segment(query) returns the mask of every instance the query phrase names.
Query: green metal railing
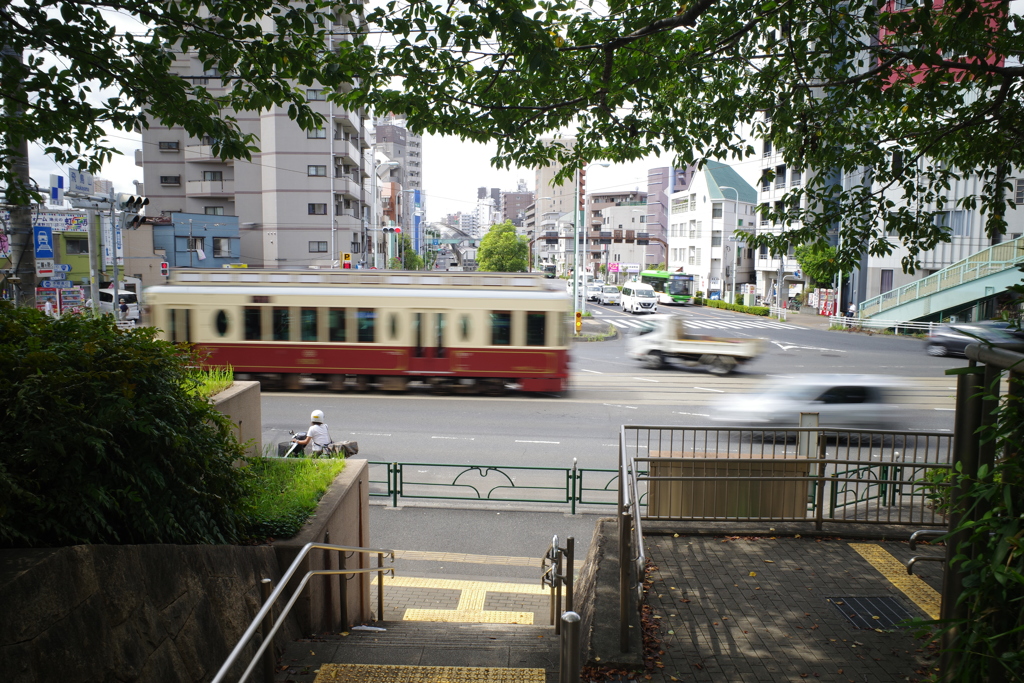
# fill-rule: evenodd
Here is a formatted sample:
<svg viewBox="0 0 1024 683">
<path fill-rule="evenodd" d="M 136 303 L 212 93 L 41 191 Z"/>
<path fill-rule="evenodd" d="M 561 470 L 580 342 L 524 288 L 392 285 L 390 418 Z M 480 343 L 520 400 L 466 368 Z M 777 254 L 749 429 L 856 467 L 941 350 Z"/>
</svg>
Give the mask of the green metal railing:
<svg viewBox="0 0 1024 683">
<path fill-rule="evenodd" d="M 397 507 L 399 499 L 456 500 L 505 503 L 538 503 L 570 506 L 571 514 L 575 514 L 579 505 L 617 506 L 618 469 L 578 468 L 575 458 L 572 466 L 568 468 L 370 461 L 370 497 L 391 498 L 392 505 Z"/>
<path fill-rule="evenodd" d="M 867 318 L 913 300 L 934 294 L 947 289 L 1013 268 L 1024 259 L 1024 236 L 1011 241 L 991 246 L 924 278 L 864 301 L 859 310 L 861 317 Z"/>
</svg>

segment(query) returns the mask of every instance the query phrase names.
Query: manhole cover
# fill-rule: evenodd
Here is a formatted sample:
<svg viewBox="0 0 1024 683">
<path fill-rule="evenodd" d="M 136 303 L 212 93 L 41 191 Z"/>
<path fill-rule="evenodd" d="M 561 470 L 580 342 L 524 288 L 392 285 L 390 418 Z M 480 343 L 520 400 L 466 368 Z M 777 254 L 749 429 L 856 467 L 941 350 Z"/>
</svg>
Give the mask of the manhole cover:
<svg viewBox="0 0 1024 683">
<path fill-rule="evenodd" d="M 826 600 L 832 604 L 858 629 L 890 629 L 900 622 L 912 617 L 899 601 L 892 597 L 831 597 Z"/>
</svg>

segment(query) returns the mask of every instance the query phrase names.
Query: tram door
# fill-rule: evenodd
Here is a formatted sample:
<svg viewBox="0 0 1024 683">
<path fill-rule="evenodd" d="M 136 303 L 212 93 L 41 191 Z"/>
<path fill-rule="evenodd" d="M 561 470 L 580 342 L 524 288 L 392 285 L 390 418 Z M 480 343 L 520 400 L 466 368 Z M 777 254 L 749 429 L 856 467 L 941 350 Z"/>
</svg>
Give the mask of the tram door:
<svg viewBox="0 0 1024 683">
<path fill-rule="evenodd" d="M 413 311 L 412 316 L 413 347 L 410 359 L 410 371 L 416 374 L 442 373 L 447 374 L 450 369 L 450 351 L 447 347 L 448 332 L 447 327 L 450 323 L 450 312 L 428 310 L 426 311 Z"/>
</svg>

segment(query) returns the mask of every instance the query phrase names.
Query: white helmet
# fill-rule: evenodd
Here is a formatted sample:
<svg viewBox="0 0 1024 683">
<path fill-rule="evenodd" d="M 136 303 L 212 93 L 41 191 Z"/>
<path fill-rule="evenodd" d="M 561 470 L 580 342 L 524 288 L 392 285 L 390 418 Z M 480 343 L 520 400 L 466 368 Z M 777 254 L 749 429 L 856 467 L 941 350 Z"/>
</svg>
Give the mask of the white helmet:
<svg viewBox="0 0 1024 683">
<path fill-rule="evenodd" d="M 324 414 L 322 410 L 314 410 L 311 414 L 311 422 L 323 422 Z"/>
</svg>

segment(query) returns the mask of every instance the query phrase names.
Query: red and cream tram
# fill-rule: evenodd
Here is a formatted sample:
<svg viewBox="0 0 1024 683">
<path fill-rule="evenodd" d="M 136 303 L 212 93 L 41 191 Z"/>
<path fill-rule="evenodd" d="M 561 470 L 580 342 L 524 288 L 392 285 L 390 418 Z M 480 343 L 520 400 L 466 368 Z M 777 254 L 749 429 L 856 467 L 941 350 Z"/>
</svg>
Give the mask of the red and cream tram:
<svg viewBox="0 0 1024 683">
<path fill-rule="evenodd" d="M 344 388 L 348 376 L 361 388 L 374 381 L 386 389 L 402 389 L 413 379 L 436 385 L 498 390 L 510 384 L 531 392 L 558 392 L 567 389 L 570 302 L 562 287 L 538 274 L 474 273 L 438 273 L 403 271 L 279 271 L 236 269 L 208 270 L 175 270 L 168 284 L 145 289 L 150 325 L 160 328 L 162 339 L 191 342 L 208 353 L 208 366 L 230 366 L 237 372 L 280 381 L 288 388 L 298 388 L 302 375 L 328 381 L 334 389 Z"/>
</svg>

